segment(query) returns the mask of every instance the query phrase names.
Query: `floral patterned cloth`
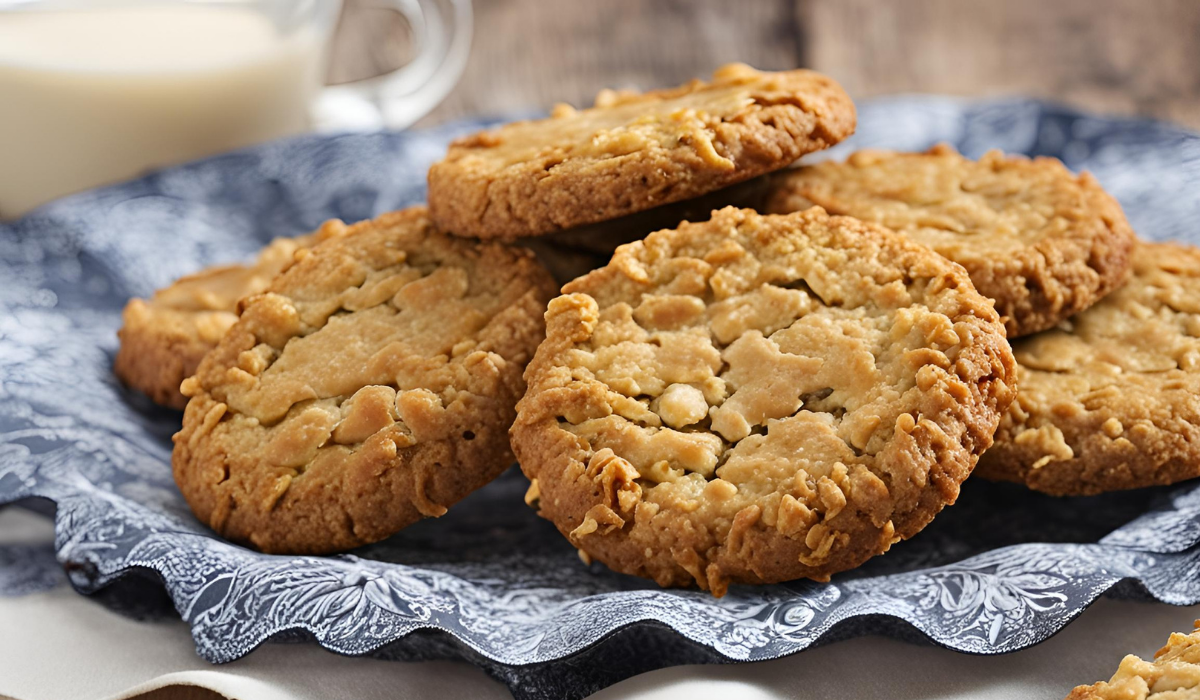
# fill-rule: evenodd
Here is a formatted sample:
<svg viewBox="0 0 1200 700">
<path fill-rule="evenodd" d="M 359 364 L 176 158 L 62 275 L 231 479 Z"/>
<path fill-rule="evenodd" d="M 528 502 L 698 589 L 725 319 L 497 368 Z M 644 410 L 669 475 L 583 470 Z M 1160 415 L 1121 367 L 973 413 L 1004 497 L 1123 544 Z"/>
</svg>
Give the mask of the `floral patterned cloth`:
<svg viewBox="0 0 1200 700">
<path fill-rule="evenodd" d="M 580 563 L 570 545 L 522 504 L 523 478 L 513 470 L 437 520 L 423 522 L 382 543 L 336 557 L 267 556 L 222 541 L 193 518 L 171 480 L 169 438 L 180 418 L 122 387 L 110 372 L 122 304 L 203 265 L 245 258 L 270 237 L 308 232 L 329 216 L 355 221 L 422 200 L 425 170 L 452 137 L 481 126 L 474 122 L 408 133 L 299 137 L 205 160 L 59 201 L 0 229 L 0 504 L 39 496 L 57 503 L 56 558 L 77 590 L 146 598 L 145 572 L 159 577 L 177 613 L 191 626 L 199 654 L 216 663 L 239 658 L 265 640 L 314 641 L 336 652 L 402 659 L 461 658 L 504 680 L 518 698 L 577 698 L 639 672 L 674 664 L 760 660 L 794 653 L 814 644 L 867 631 L 924 640 L 967 652 L 990 654 L 1020 649 L 1049 637 L 1106 590 L 1183 605 L 1200 601 L 1200 488 L 1195 484 L 1078 499 L 1054 499 L 1010 486 L 969 480 L 959 501 L 919 536 L 833 582 L 733 588 L 720 600 L 698 591 L 669 590 Z M 1123 204 L 1135 229 L 1146 238 L 1200 241 L 1200 138 L 1170 125 L 1140 120 L 1100 118 L 1029 100 L 973 102 L 912 96 L 862 104 L 858 135 L 831 155 L 866 146 L 921 149 L 944 139 L 973 157 L 989 148 L 1061 157 L 1072 169 L 1090 169 Z M 57 576 L 48 551 L 10 544 L 0 548 L 0 593 L 16 595 L 53 585 Z"/>
</svg>

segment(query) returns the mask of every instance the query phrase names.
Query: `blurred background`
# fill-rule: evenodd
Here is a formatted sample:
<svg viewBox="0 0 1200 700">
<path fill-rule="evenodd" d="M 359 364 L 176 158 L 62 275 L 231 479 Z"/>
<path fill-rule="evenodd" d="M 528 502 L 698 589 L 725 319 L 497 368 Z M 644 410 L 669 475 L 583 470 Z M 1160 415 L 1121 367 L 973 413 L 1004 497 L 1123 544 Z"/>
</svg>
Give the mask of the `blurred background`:
<svg viewBox="0 0 1200 700">
<path fill-rule="evenodd" d="M 808 67 L 833 75 L 856 99 L 899 92 L 920 92 L 972 96 L 1019 94 L 1048 98 L 1101 112 L 1153 116 L 1200 128 L 1200 3 L 1195 0 L 648 0 L 555 1 L 551 0 L 474 0 L 475 36 L 466 69 L 456 89 L 420 124 L 432 124 L 462 116 L 547 107 L 558 100 L 586 106 L 601 87 L 660 87 L 705 75 L 725 62 L 742 61 L 764 69 Z M 347 0 L 328 76 L 335 83 L 374 74 L 405 61 L 405 23 L 377 0 Z"/>
<path fill-rule="evenodd" d="M 546 112 L 556 101 L 587 107 L 602 87 L 642 89 L 677 85 L 735 60 L 763 69 L 813 68 L 835 77 L 856 100 L 893 93 L 933 93 L 963 96 L 1023 95 L 1046 98 L 1102 113 L 1156 117 L 1200 129 L 1200 0 L 514 0 L 0 0 L 0 163 L 0 220 L 14 218 L 56 197 L 197 158 L 315 129 L 331 132 L 432 125 L 468 116 L 500 116 Z"/>
</svg>

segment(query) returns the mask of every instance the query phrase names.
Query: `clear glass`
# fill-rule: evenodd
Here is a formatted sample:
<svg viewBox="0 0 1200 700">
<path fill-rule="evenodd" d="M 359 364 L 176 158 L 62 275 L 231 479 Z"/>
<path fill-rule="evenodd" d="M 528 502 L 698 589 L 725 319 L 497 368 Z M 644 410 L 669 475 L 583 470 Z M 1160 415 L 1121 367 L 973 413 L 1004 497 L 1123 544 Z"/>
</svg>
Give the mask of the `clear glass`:
<svg viewBox="0 0 1200 700">
<path fill-rule="evenodd" d="M 470 48 L 471 0 L 387 0 L 410 24 L 414 58 L 400 69 L 375 78 L 337 86 L 323 87 L 326 52 L 341 9 L 341 0 L 0 0 L 0 164 L 0 219 L 13 218 L 46 201 L 71 192 L 132 177 L 152 169 L 315 128 L 328 131 L 404 128 L 421 117 L 445 97 L 461 75 Z"/>
</svg>

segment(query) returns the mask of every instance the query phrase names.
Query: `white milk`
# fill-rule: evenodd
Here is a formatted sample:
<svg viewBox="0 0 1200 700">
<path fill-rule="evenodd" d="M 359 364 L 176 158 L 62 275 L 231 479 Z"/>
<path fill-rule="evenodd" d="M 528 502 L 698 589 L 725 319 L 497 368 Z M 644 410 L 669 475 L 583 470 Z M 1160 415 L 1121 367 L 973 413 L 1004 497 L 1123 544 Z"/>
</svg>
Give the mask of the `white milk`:
<svg viewBox="0 0 1200 700">
<path fill-rule="evenodd" d="M 305 130 L 308 126 L 308 110 L 321 79 L 323 39 L 313 27 L 283 36 L 266 16 L 245 8 L 181 3 L 0 13 L 0 219 L 13 217 L 57 196 L 138 175 L 146 170 Z"/>
</svg>

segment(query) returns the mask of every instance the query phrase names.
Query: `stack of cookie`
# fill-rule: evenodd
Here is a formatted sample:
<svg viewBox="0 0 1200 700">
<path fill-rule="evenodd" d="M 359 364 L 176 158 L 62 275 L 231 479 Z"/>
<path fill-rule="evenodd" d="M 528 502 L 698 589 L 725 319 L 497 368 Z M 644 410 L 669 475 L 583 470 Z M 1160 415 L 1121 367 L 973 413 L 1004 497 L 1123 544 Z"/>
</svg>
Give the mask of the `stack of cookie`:
<svg viewBox="0 0 1200 700">
<path fill-rule="evenodd" d="M 1053 495 L 1084 495 L 1177 482 L 1200 474 L 1200 250 L 1188 246 L 1137 241 L 1119 206 L 1089 174 L 1073 175 L 1057 159 L 1008 157 L 994 151 L 974 162 L 941 145 L 923 154 L 859 151 L 843 163 L 825 163 L 793 170 L 773 178 L 765 206 L 768 211 L 785 212 L 812 206 L 882 224 L 964 266 L 976 288 L 994 300 L 1003 317 L 1018 365 L 1019 398 L 1004 415 L 993 446 L 981 459 L 978 474 L 985 478 L 1018 482 Z"/>
<path fill-rule="evenodd" d="M 526 501 L 557 526 L 586 559 L 669 586 L 696 585 L 721 596 L 729 584 L 829 578 L 918 533 L 949 503 L 972 470 L 1054 493 L 1091 493 L 1200 476 L 1194 454 L 1200 357 L 1200 253 L 1183 247 L 1137 243 L 1118 206 L 1089 175 L 1075 176 L 1056 161 L 988 156 L 973 162 L 942 146 L 924 154 L 862 152 L 848 160 L 770 174 L 850 136 L 856 123 L 853 103 L 834 81 L 810 71 L 767 73 L 730 65 L 705 82 L 644 94 L 603 92 L 592 109 L 557 108 L 548 120 L 517 123 L 457 141 L 429 174 L 429 204 L 351 226 L 332 221 L 308 238 L 273 243 L 253 267 L 202 272 L 127 308 L 116 372 L 163 404 L 186 406 L 173 457 L 176 480 L 196 515 L 225 537 L 269 552 L 328 553 L 382 539 L 422 517 L 436 516 L 518 460 L 530 483 Z"/>
</svg>

